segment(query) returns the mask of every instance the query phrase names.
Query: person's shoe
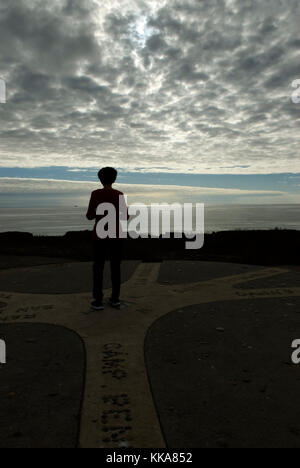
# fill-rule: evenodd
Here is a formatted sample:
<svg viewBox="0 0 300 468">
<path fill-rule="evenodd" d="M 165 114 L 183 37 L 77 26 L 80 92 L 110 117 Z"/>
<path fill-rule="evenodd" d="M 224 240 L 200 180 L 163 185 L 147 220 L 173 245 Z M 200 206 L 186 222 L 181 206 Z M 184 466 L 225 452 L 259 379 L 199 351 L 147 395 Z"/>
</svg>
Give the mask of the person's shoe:
<svg viewBox="0 0 300 468">
<path fill-rule="evenodd" d="M 94 310 L 99 311 L 104 310 L 104 307 L 102 302 L 100 301 L 93 301 L 91 304 L 91 308 Z"/>
<path fill-rule="evenodd" d="M 111 299 L 110 297 L 109 302 L 111 306 L 111 307 L 116 308 L 120 308 L 121 304 L 120 300 L 118 300 L 120 299 L 116 300 L 112 298 Z"/>
</svg>

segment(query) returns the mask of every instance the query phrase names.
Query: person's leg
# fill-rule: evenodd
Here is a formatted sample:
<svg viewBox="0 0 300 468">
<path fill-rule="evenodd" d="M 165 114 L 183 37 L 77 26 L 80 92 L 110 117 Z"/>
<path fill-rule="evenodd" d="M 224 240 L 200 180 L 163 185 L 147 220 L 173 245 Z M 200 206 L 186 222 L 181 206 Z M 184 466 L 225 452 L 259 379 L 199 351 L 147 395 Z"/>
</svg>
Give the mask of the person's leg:
<svg viewBox="0 0 300 468">
<path fill-rule="evenodd" d="M 103 299 L 103 274 L 105 262 L 105 247 L 100 240 L 94 242 L 94 253 L 93 276 L 93 296 L 95 301 L 102 303 Z"/>
<path fill-rule="evenodd" d="M 109 250 L 110 256 L 111 271 L 112 289 L 112 302 L 118 303 L 120 299 L 121 281 L 121 268 L 122 246 L 122 240 L 116 239 L 111 241 Z"/>
</svg>

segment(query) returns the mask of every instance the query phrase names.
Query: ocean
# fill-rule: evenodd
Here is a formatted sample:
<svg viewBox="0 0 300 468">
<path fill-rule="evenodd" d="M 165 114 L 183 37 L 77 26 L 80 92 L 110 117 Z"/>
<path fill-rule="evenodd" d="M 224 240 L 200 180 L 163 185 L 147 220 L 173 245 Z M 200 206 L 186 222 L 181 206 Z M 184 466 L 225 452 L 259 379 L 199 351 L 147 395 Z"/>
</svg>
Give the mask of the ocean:
<svg viewBox="0 0 300 468">
<path fill-rule="evenodd" d="M 275 228 L 300 230 L 300 205 L 205 205 L 205 233 L 232 230 L 251 230 L 255 229 L 266 230 Z M 0 232 L 16 231 L 21 232 L 29 232 L 36 235 L 45 235 L 56 236 L 63 235 L 69 231 L 78 231 L 92 229 L 93 223 L 86 220 L 84 207 L 66 207 L 60 206 L 53 208 L 0 208 Z"/>
</svg>

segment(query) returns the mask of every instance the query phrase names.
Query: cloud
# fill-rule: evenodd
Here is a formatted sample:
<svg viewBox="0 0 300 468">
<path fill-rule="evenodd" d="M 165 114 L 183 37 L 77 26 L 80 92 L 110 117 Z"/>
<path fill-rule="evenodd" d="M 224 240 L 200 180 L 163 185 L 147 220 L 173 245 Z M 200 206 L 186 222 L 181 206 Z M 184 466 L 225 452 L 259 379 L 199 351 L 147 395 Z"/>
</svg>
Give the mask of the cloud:
<svg viewBox="0 0 300 468">
<path fill-rule="evenodd" d="M 159 185 L 125 184 L 116 184 L 116 188 L 124 192 L 128 197 L 129 203 L 143 203 L 147 204 L 154 203 L 204 203 L 211 202 L 240 200 L 250 204 L 252 200 L 257 200 L 269 202 L 284 202 L 285 199 L 289 201 L 289 195 L 281 191 L 269 190 L 252 190 L 228 188 L 190 187 L 171 185 Z M 49 198 L 60 199 L 68 203 L 70 198 L 76 203 L 83 205 L 88 203 L 90 192 L 99 188 L 99 183 L 95 182 L 87 182 L 60 180 L 48 179 L 0 178 L 0 192 L 1 196 L 18 197 L 26 197 L 31 196 L 32 199 L 36 198 L 36 203 L 39 203 L 41 198 Z"/>
<path fill-rule="evenodd" d="M 8 103 L 0 106 L 0 165 L 24 167 L 47 166 L 92 167 L 109 164 L 129 171 L 142 167 L 146 171 L 190 172 L 199 173 L 238 173 L 295 172 L 299 157 L 299 127 L 300 107 L 291 102 L 292 80 L 299 78 L 299 31 L 297 19 L 300 11 L 299 1 L 270 0 L 265 2 L 242 0 L 168 0 L 114 0 L 107 2 L 96 0 L 2 0 L 0 8 L 0 75 L 7 83 Z"/>
</svg>

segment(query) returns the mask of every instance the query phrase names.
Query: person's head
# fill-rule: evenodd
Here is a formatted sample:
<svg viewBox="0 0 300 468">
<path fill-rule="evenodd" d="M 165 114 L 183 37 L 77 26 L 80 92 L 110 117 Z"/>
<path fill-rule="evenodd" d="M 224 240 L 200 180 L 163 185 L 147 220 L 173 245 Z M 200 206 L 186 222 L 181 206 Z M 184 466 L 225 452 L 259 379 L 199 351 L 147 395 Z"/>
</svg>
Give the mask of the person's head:
<svg viewBox="0 0 300 468">
<path fill-rule="evenodd" d="M 99 179 L 101 182 L 103 186 L 111 186 L 116 181 L 118 174 L 117 170 L 111 167 L 105 167 L 100 170 L 98 174 Z"/>
</svg>

